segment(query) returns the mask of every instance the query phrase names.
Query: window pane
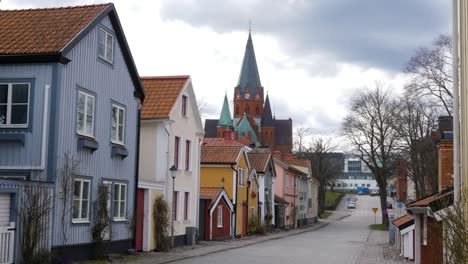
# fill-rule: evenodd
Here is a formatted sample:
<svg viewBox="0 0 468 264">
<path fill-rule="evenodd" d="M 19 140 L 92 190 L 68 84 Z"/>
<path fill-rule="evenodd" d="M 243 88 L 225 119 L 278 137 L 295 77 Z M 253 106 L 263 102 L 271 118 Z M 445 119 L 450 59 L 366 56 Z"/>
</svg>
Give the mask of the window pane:
<svg viewBox="0 0 468 264">
<path fill-rule="evenodd" d="M 87 97 L 87 102 L 86 100 L 87 108 L 87 113 L 85 114 L 92 115 L 90 116 L 94 115 L 94 97 L 89 97 L 91 96 Z"/>
<path fill-rule="evenodd" d="M 82 204 L 81 218 L 83 219 L 87 219 L 88 217 L 88 201 L 83 201 Z"/>
<path fill-rule="evenodd" d="M 86 115 L 86 129 L 85 133 L 91 135 L 93 134 L 93 127 L 92 129 L 93 123 L 92 123 L 93 121 L 93 117 L 89 115 Z"/>
<path fill-rule="evenodd" d="M 5 104 L 7 103 L 8 93 L 8 85 L 2 84 L 0 86 L 0 104 Z"/>
<path fill-rule="evenodd" d="M 119 217 L 123 217 L 121 218 L 125 217 L 125 202 L 121 202 L 120 205 L 120 213 Z"/>
<path fill-rule="evenodd" d="M 73 203 L 73 218 L 75 219 L 80 217 L 79 212 L 79 200 L 74 200 Z"/>
<path fill-rule="evenodd" d="M 126 185 L 121 185 L 121 195 L 120 197 L 122 201 L 127 200 L 125 199 L 126 197 Z"/>
<path fill-rule="evenodd" d="M 26 105 L 13 105 L 12 107 L 11 120 L 11 124 L 26 124 L 27 122 L 27 116 L 28 106 Z"/>
<path fill-rule="evenodd" d="M 74 190 L 73 199 L 76 200 L 76 199 L 80 199 L 81 182 L 79 181 L 75 181 L 74 184 Z"/>
<path fill-rule="evenodd" d="M 112 61 L 113 57 L 112 50 L 111 48 L 106 48 L 106 60 L 111 61 Z"/>
<path fill-rule="evenodd" d="M 119 109 L 119 124 L 122 125 L 124 124 L 124 111 L 123 109 Z"/>
<path fill-rule="evenodd" d="M 113 215 L 114 217 L 118 217 L 119 213 L 119 202 L 116 200 L 114 200 L 114 210 Z"/>
<path fill-rule="evenodd" d="M 82 199 L 84 200 L 88 200 L 89 192 L 89 182 L 83 182 L 83 194 Z"/>
<path fill-rule="evenodd" d="M 78 112 L 83 113 L 84 113 L 85 109 L 85 97 L 86 99 L 85 95 L 80 93 L 78 97 Z"/>
<path fill-rule="evenodd" d="M 27 103 L 28 101 L 28 84 L 13 84 L 12 97 L 12 102 L 15 103 Z"/>
<path fill-rule="evenodd" d="M 112 107 L 112 116 L 111 133 L 111 139 L 113 140 L 117 140 L 117 109 L 116 107 Z"/>
<path fill-rule="evenodd" d="M 105 39 L 105 31 L 101 29 L 101 30 L 98 31 L 98 41 L 102 43 L 104 43 Z"/>
<path fill-rule="evenodd" d="M 6 118 L 7 110 L 7 106 L 5 105 L 0 105 L 0 124 L 6 124 Z"/>
<path fill-rule="evenodd" d="M 103 57 L 101 58 L 105 58 L 105 48 L 104 44 L 99 43 L 98 46 L 98 56 Z"/>
<path fill-rule="evenodd" d="M 106 36 L 106 47 L 111 48 L 112 48 L 113 42 L 113 37 L 112 35 L 107 33 Z"/>
<path fill-rule="evenodd" d="M 82 113 L 78 112 L 77 123 L 77 130 L 81 132 L 84 132 L 84 113 Z"/>
<path fill-rule="evenodd" d="M 118 129 L 118 139 L 116 139 L 120 142 L 123 142 L 123 126 L 119 126 Z"/>
<path fill-rule="evenodd" d="M 119 199 L 119 185 L 115 184 L 117 185 L 114 185 L 114 200 L 118 201 Z"/>
</svg>

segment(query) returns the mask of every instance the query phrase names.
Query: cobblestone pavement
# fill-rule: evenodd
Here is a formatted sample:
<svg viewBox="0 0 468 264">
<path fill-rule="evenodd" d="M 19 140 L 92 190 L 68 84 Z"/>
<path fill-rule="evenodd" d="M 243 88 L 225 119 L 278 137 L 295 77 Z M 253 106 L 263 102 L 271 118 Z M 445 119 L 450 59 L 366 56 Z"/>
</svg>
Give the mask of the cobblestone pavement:
<svg viewBox="0 0 468 264">
<path fill-rule="evenodd" d="M 384 264 L 391 264 L 408 263 L 408 261 L 404 261 L 399 255 L 398 250 L 393 246 L 389 245 L 388 240 L 388 231 L 370 231 L 368 238 L 361 249 L 361 253 L 359 258 L 357 262 L 359 264 L 377 264 L 375 263 Z"/>
</svg>

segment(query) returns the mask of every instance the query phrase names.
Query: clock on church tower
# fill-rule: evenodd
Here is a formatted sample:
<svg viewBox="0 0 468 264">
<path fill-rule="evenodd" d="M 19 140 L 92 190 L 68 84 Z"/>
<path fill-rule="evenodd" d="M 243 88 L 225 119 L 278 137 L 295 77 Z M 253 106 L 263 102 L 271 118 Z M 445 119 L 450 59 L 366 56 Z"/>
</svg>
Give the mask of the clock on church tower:
<svg viewBox="0 0 468 264">
<path fill-rule="evenodd" d="M 250 94 L 249 93 L 245 93 L 244 97 L 246 98 L 244 99 L 248 99 L 246 100 L 250 99 Z"/>
</svg>

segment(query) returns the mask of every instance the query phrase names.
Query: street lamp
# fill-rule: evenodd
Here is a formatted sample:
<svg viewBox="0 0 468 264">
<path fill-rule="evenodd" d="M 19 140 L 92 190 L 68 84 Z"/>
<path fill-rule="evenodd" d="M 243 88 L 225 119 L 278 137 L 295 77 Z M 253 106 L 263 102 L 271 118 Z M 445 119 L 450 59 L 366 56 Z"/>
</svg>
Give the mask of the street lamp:
<svg viewBox="0 0 468 264">
<path fill-rule="evenodd" d="M 174 165 L 168 170 L 170 170 L 172 181 L 172 210 L 171 229 L 171 248 L 174 248 L 174 229 L 175 211 L 175 181 L 177 169 L 175 165 Z"/>
</svg>

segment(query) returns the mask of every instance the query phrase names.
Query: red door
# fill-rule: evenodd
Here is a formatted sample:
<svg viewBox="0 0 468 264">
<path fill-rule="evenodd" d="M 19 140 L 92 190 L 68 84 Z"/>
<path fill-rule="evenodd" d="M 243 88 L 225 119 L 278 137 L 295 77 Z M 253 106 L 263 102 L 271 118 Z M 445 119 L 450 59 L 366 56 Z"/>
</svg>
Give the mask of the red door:
<svg viewBox="0 0 468 264">
<path fill-rule="evenodd" d="M 143 239 L 143 228 L 144 208 L 144 194 L 145 190 L 143 189 L 138 189 L 137 194 L 137 205 L 136 226 L 135 246 L 135 250 L 142 251 Z"/>
<path fill-rule="evenodd" d="M 248 207 L 247 204 L 244 204 L 243 207 L 243 211 L 242 218 L 243 216 L 242 223 L 243 223 L 242 228 L 242 236 L 245 236 L 247 233 L 247 219 L 248 209 L 247 211 Z"/>
</svg>

